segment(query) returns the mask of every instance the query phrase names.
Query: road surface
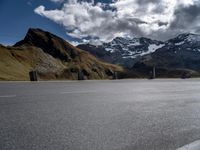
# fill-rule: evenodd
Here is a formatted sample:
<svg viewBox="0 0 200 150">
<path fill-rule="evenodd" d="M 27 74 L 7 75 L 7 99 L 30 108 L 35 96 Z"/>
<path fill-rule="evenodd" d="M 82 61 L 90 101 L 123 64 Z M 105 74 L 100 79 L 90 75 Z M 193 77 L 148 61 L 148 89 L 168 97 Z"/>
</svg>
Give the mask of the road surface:
<svg viewBox="0 0 200 150">
<path fill-rule="evenodd" d="M 198 145 L 200 138 L 200 79 L 191 79 L 187 80 L 175 79 L 137 80 L 101 81 L 43 82 L 30 83 L 32 82 L 0 82 L 0 150 L 175 150 L 191 143 Z"/>
</svg>

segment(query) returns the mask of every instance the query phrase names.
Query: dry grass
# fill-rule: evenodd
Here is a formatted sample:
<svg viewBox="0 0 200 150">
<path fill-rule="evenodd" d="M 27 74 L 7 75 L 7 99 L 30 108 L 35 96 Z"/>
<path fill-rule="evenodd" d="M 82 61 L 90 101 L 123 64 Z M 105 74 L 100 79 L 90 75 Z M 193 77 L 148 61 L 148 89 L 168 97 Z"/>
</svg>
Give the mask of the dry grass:
<svg viewBox="0 0 200 150">
<path fill-rule="evenodd" d="M 4 47 L 0 47 L 0 79 L 3 80 L 28 80 L 28 73 L 31 67 L 31 65 L 23 60 L 24 58 L 19 49 L 15 52 L 14 50 L 8 50 L 8 49 Z"/>
<path fill-rule="evenodd" d="M 70 62 L 63 62 L 60 60 L 55 58 L 48 54 L 44 53 L 41 49 L 34 47 L 21 47 L 17 48 L 0 46 L 0 80 L 29 80 L 28 74 L 30 70 L 34 69 L 38 71 L 42 79 L 77 79 L 77 74 L 78 70 L 84 70 L 87 75 L 86 76 L 87 79 L 108 79 L 112 77 L 107 74 L 106 71 L 109 70 L 120 72 L 124 71 L 121 67 L 114 65 L 102 62 L 98 60 L 93 56 L 88 53 L 76 48 L 78 55 Z M 73 46 L 70 48 L 74 48 Z"/>
</svg>

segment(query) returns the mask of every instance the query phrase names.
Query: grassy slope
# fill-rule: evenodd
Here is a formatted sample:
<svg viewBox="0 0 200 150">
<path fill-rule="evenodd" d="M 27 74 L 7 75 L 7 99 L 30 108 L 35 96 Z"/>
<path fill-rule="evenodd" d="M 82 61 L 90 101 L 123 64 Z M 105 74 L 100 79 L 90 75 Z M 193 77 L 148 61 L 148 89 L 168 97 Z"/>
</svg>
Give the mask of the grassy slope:
<svg viewBox="0 0 200 150">
<path fill-rule="evenodd" d="M 77 79 L 77 70 L 82 69 L 87 73 L 86 79 L 107 79 L 112 77 L 106 74 L 106 70 L 120 71 L 124 70 L 121 67 L 101 62 L 91 55 L 86 52 L 79 50 L 79 55 L 71 62 L 65 63 L 55 58 L 50 55 L 45 53 L 40 49 L 33 47 L 17 48 L 0 46 L 0 80 L 29 80 L 28 73 L 30 70 L 35 69 L 39 72 L 41 79 Z"/>
<path fill-rule="evenodd" d="M 63 69 L 64 67 L 61 62 L 44 53 L 40 49 L 31 47 L 27 48 L 20 48 L 6 47 L 0 46 L 0 80 L 29 80 L 29 76 L 28 75 L 29 71 L 33 70 L 33 69 L 37 68 L 41 70 L 45 68 L 49 69 L 48 68 L 48 64 L 50 69 L 51 68 L 50 72 L 56 71 L 58 71 L 54 69 L 57 68 L 55 67 Z M 44 63 L 47 62 L 46 64 Z"/>
<path fill-rule="evenodd" d="M 31 63 L 27 63 L 26 61 L 23 61 L 24 57 L 22 57 L 21 52 L 22 51 L 18 51 L 14 52 L 13 50 L 9 50 L 4 47 L 0 47 L 0 79 L 3 80 L 28 80 L 28 73 L 31 67 Z"/>
</svg>

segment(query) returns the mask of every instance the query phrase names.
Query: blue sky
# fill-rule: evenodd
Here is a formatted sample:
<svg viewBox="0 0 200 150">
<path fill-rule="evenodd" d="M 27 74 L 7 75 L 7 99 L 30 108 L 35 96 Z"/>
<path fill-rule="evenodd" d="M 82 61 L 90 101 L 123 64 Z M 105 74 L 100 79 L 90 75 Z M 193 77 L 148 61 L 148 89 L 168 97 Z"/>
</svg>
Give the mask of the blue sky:
<svg viewBox="0 0 200 150">
<path fill-rule="evenodd" d="M 200 34 L 200 1 L 196 0 L 120 0 L 47 0 L 0 0 L 0 18 L 1 22 L 0 31 L 0 44 L 11 45 L 22 39 L 25 35 L 29 27 L 30 28 L 40 28 L 53 33 L 71 42 L 97 43 L 110 41 L 114 38 L 119 37 L 139 37 L 143 36 L 155 39 L 166 40 L 175 36 L 178 34 L 188 32 Z"/>
<path fill-rule="evenodd" d="M 34 0 L 30 1 L 26 0 L 0 0 L 0 18 L 1 22 L 0 31 L 0 43 L 3 44 L 7 45 L 11 45 L 22 39 L 25 35 L 29 27 L 38 28 L 40 28 L 51 32 L 66 39 L 67 40 L 71 40 L 71 38 L 65 34 L 67 32 L 61 26 L 53 22 L 46 18 L 40 16 L 35 13 L 34 14 L 34 9 L 40 5 L 44 5 L 49 9 L 59 8 L 61 4 L 54 3 L 47 0 Z"/>
</svg>

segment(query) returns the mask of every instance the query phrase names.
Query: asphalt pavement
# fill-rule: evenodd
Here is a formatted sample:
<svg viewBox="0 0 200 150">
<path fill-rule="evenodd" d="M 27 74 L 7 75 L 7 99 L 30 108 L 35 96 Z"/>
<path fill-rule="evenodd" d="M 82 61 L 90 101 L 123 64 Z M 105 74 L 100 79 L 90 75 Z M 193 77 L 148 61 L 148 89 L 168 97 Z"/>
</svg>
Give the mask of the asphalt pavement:
<svg viewBox="0 0 200 150">
<path fill-rule="evenodd" d="M 195 146 L 199 145 L 200 135 L 200 79 L 158 79 L 154 80 L 135 80 L 91 81 L 65 81 L 43 82 L 0 82 L 0 150 L 171 150 L 182 149 L 187 150 L 187 145 L 193 142 Z"/>
</svg>

